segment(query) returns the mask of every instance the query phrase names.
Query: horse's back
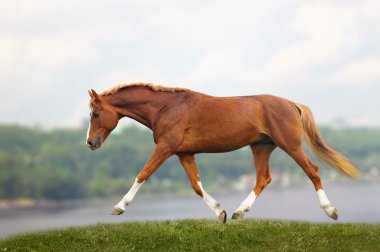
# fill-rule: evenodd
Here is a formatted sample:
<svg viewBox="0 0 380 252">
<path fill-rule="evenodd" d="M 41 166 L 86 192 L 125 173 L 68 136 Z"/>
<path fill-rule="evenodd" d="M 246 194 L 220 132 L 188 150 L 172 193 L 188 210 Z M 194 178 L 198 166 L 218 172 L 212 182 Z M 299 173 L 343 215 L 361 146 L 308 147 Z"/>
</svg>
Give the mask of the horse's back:
<svg viewBox="0 0 380 252">
<path fill-rule="evenodd" d="M 265 112 L 265 105 L 262 100 L 268 99 L 263 96 L 218 97 L 204 95 L 197 93 L 187 101 L 187 104 L 182 108 L 183 112 L 182 123 L 184 133 L 180 147 L 180 151 L 199 152 L 225 152 L 241 148 L 254 142 L 261 138 L 261 133 L 266 130 L 264 110 Z"/>
<path fill-rule="evenodd" d="M 199 94 L 196 98 L 189 112 L 201 122 L 220 123 L 225 125 L 226 122 L 240 124 L 245 122 L 251 124 L 251 126 L 261 128 L 269 126 L 268 123 L 276 121 L 281 121 L 284 117 L 289 118 L 299 117 L 299 112 L 294 102 L 277 96 L 267 94 L 246 96 L 216 97 Z"/>
<path fill-rule="evenodd" d="M 237 96 L 235 97 L 214 97 L 197 93 L 189 103 L 192 106 L 186 106 L 184 113 L 184 135 L 181 147 L 183 151 L 202 152 L 221 152 L 234 150 L 251 144 L 260 140 L 264 134 L 269 136 L 278 135 L 278 131 L 284 125 L 293 121 L 297 120 L 297 112 L 294 103 L 286 99 L 270 95 Z"/>
</svg>

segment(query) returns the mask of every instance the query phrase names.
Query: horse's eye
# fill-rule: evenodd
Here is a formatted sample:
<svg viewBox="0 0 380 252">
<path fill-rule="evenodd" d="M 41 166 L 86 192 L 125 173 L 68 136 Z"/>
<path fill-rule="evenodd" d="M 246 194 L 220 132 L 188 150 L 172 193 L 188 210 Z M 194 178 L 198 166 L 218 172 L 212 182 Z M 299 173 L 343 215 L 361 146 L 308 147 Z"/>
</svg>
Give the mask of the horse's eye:
<svg viewBox="0 0 380 252">
<path fill-rule="evenodd" d="M 91 112 L 91 116 L 98 117 L 99 115 L 99 113 L 95 112 Z"/>
</svg>

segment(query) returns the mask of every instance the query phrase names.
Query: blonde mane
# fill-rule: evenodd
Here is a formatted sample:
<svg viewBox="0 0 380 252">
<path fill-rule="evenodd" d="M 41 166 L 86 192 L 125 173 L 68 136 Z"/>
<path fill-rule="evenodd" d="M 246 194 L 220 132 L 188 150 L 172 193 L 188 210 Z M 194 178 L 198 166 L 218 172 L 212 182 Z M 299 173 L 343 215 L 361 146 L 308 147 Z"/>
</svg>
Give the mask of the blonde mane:
<svg viewBox="0 0 380 252">
<path fill-rule="evenodd" d="M 112 88 L 101 93 L 100 94 L 101 96 L 105 96 L 114 94 L 120 91 L 130 88 L 138 88 L 142 87 L 143 88 L 147 88 L 153 91 L 160 92 L 181 92 L 190 91 L 190 90 L 185 88 L 171 87 L 167 87 L 158 85 L 154 85 L 150 83 L 133 83 L 129 84 L 124 84 L 118 85 Z"/>
</svg>

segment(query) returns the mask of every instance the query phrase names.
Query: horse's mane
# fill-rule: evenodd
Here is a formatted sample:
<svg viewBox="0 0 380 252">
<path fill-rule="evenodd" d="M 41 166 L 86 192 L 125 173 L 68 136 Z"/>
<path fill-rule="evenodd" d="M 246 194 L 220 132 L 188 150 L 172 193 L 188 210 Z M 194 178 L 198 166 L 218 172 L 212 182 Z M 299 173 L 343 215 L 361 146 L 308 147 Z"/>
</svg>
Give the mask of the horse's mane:
<svg viewBox="0 0 380 252">
<path fill-rule="evenodd" d="M 189 89 L 176 87 L 167 87 L 158 85 L 154 85 L 150 83 L 132 83 L 130 84 L 124 84 L 118 85 L 112 88 L 101 93 L 100 94 L 101 96 L 105 96 L 114 94 L 126 89 L 133 88 L 138 88 L 142 87 L 143 88 L 147 88 L 153 91 L 160 92 L 181 92 L 190 91 Z"/>
</svg>

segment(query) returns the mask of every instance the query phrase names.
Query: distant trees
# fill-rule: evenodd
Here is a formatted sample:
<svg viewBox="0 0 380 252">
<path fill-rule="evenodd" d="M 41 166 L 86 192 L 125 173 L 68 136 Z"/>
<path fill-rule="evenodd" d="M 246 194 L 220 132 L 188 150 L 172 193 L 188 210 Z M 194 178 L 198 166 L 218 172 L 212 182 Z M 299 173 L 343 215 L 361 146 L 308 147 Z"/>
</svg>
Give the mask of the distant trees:
<svg viewBox="0 0 380 252">
<path fill-rule="evenodd" d="M 143 128 L 133 126 L 127 127 L 118 132 L 112 134 L 102 148 L 96 151 L 89 150 L 85 145 L 86 129 L 64 129 L 46 130 L 10 125 L 1 125 L 0 130 L 0 199 L 10 199 L 26 197 L 30 198 L 59 200 L 63 199 L 113 196 L 120 196 L 126 192 L 137 174 L 149 157 L 154 147 L 151 132 Z M 322 132 L 328 143 L 340 150 L 354 160 L 364 172 L 379 170 L 380 156 L 380 129 L 340 129 L 322 128 Z M 230 153 L 216 154 L 198 154 L 197 160 L 202 178 L 209 187 L 222 188 L 226 186 L 225 181 L 235 182 L 241 175 L 249 173 L 254 174 L 251 154 L 247 148 Z M 191 191 L 186 175 L 176 157 L 172 157 L 151 177 L 144 190 L 149 191 L 177 191 L 186 190 Z M 275 172 L 303 173 L 295 163 L 279 149 L 271 157 L 271 170 Z M 331 169 L 321 169 L 322 175 L 329 173 Z"/>
</svg>

